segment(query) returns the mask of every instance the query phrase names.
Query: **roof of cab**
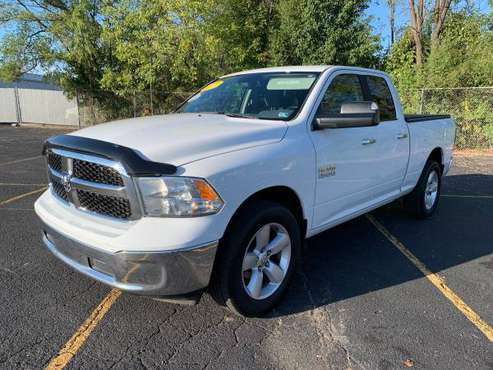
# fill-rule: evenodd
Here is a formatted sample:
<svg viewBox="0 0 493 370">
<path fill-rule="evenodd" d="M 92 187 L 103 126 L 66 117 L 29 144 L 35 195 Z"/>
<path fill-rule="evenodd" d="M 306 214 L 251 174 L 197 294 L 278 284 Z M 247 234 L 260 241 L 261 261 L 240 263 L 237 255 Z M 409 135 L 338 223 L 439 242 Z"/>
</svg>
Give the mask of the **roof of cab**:
<svg viewBox="0 0 493 370">
<path fill-rule="evenodd" d="M 249 70 L 238 72 L 232 73 L 221 77 L 222 78 L 245 74 L 256 73 L 275 73 L 280 72 L 278 73 L 301 72 L 314 72 L 318 73 L 323 72 L 333 66 L 329 65 L 304 65 L 300 66 L 292 66 L 272 67 L 256 69 Z"/>
</svg>

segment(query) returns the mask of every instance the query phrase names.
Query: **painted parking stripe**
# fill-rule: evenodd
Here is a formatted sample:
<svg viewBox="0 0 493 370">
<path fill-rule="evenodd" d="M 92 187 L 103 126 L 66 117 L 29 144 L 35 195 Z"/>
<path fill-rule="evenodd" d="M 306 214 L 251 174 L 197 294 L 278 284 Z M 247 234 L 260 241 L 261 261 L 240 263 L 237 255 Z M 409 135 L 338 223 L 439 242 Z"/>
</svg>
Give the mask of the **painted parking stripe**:
<svg viewBox="0 0 493 370">
<path fill-rule="evenodd" d="M 480 316 L 476 313 L 456 294 L 447 286 L 442 278 L 427 268 L 425 264 L 420 261 L 408 248 L 393 235 L 378 221 L 371 215 L 367 214 L 366 217 L 397 249 L 415 265 L 436 288 L 462 313 L 483 333 L 490 342 L 493 342 L 493 328 L 480 318 Z"/>
<path fill-rule="evenodd" d="M 46 190 L 47 188 L 48 187 L 43 187 L 41 188 L 36 190 L 21 194 L 17 196 L 1 201 L 0 202 L 0 206 L 2 206 L 18 200 L 31 195 L 39 193 Z"/>
<path fill-rule="evenodd" d="M 36 159 L 42 158 L 41 154 L 40 156 L 39 154 L 38 156 L 21 159 L 16 160 L 2 163 L 0 163 L 0 166 L 4 166 L 14 164 L 19 163 Z"/>
<path fill-rule="evenodd" d="M 67 365 L 80 349 L 101 320 L 102 320 L 111 307 L 121 295 L 121 291 L 113 288 L 110 292 L 92 312 L 91 314 L 77 330 L 60 351 L 49 363 L 46 368 L 47 370 L 62 369 Z"/>
</svg>

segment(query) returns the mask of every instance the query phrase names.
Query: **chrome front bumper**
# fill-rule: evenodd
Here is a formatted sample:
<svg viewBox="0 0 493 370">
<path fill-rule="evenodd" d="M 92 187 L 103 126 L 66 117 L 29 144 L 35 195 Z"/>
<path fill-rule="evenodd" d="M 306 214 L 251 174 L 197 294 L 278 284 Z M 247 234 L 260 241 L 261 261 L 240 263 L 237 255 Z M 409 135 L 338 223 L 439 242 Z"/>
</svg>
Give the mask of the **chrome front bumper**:
<svg viewBox="0 0 493 370">
<path fill-rule="evenodd" d="M 45 245 L 54 255 L 79 272 L 108 285 L 131 293 L 156 297 L 177 296 L 195 292 L 206 287 L 209 283 L 217 247 L 217 241 L 200 246 L 173 251 L 153 252 L 124 252 L 110 253 L 97 248 L 82 244 L 54 230 L 47 225 L 43 223 L 43 241 Z"/>
</svg>

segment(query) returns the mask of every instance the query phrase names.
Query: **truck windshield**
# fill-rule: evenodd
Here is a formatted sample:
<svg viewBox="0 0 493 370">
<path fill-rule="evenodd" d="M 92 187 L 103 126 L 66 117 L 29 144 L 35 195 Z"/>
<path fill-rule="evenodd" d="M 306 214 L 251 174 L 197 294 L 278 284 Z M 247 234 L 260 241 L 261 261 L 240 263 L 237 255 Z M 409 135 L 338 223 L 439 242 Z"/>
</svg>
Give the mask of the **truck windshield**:
<svg viewBox="0 0 493 370">
<path fill-rule="evenodd" d="M 218 79 L 207 85 L 185 102 L 182 106 L 178 108 L 177 113 L 215 113 L 238 117 L 275 120 L 290 120 L 297 114 L 304 102 L 311 87 L 318 77 L 319 73 L 251 73 Z"/>
</svg>

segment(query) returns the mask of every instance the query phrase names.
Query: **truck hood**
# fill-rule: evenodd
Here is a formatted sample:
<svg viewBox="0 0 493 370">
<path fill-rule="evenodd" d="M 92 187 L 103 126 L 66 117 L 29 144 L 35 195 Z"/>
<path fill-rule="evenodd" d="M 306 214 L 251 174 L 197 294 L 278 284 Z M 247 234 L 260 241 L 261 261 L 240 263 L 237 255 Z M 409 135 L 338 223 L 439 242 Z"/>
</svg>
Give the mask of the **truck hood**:
<svg viewBox="0 0 493 370">
<path fill-rule="evenodd" d="M 93 126 L 71 133 L 72 135 L 105 141 L 128 147 L 138 151 L 146 158 L 156 162 L 169 163 L 178 166 L 208 157 L 261 145 L 279 142 L 284 136 L 288 126 L 285 122 L 230 117 L 218 114 L 211 114 L 181 113 L 174 114 L 121 120 Z"/>
</svg>

